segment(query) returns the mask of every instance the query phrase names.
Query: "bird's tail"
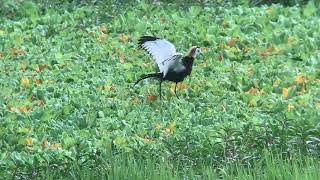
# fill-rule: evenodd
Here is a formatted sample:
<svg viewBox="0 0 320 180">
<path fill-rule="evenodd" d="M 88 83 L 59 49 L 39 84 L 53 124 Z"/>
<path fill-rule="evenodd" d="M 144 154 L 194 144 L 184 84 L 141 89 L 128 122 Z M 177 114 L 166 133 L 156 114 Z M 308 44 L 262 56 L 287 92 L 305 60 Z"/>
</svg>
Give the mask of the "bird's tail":
<svg viewBox="0 0 320 180">
<path fill-rule="evenodd" d="M 144 79 L 153 77 L 158 78 L 162 78 L 162 73 L 151 73 L 149 74 L 145 74 L 140 77 L 136 82 L 134 85 L 134 86 L 139 82 Z"/>
</svg>

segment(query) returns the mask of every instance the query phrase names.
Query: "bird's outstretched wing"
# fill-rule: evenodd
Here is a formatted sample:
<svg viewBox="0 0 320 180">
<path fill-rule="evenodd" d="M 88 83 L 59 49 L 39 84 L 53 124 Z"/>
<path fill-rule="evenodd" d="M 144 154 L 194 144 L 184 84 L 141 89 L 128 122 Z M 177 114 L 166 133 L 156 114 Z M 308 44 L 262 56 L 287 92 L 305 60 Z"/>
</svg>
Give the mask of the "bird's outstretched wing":
<svg viewBox="0 0 320 180">
<path fill-rule="evenodd" d="M 182 54 L 176 54 L 174 55 L 168 59 L 162 62 L 161 64 L 162 64 L 164 68 L 163 72 L 163 76 L 164 78 L 170 69 L 176 72 L 179 72 L 184 70 L 186 68 L 181 64 L 181 60 L 183 56 Z"/>
<path fill-rule="evenodd" d="M 166 40 L 151 36 L 141 36 L 139 40 L 139 47 L 145 50 L 153 57 L 157 64 L 160 70 L 163 74 L 163 76 L 165 76 L 170 68 L 170 64 L 174 63 L 174 62 L 180 54 L 177 54 L 175 47 L 173 44 Z"/>
</svg>

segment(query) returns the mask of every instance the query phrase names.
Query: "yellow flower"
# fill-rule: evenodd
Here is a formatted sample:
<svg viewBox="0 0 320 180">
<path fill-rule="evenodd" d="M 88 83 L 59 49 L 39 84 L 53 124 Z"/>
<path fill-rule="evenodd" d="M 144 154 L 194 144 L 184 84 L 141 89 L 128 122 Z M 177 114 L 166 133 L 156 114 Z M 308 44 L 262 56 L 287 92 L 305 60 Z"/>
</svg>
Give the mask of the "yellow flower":
<svg viewBox="0 0 320 180">
<path fill-rule="evenodd" d="M 124 63 L 125 61 L 125 54 L 124 53 L 120 53 L 119 55 L 120 59 L 120 63 Z"/>
<path fill-rule="evenodd" d="M 320 110 L 320 101 L 318 102 L 316 102 L 316 108 L 319 108 Z"/>
<path fill-rule="evenodd" d="M 155 127 L 155 128 L 159 130 L 160 128 L 161 130 L 161 126 L 162 127 L 160 123 L 157 123 Z"/>
<path fill-rule="evenodd" d="M 104 26 L 99 27 L 99 31 L 103 33 L 109 32 L 108 31 L 107 27 L 103 25 Z"/>
<path fill-rule="evenodd" d="M 274 10 L 270 7 L 265 11 L 269 14 L 271 14 L 273 11 Z"/>
<path fill-rule="evenodd" d="M 166 20 L 164 17 L 160 17 L 160 23 L 163 24 L 167 21 Z"/>
<path fill-rule="evenodd" d="M 139 104 L 140 103 L 140 99 L 136 96 L 132 99 L 133 104 Z"/>
<path fill-rule="evenodd" d="M 99 35 L 98 40 L 99 43 L 103 43 L 107 37 L 107 35 L 102 33 L 102 34 Z"/>
<path fill-rule="evenodd" d="M 249 106 L 252 107 L 256 107 L 257 105 L 257 101 L 255 99 L 251 99 L 249 102 Z"/>
<path fill-rule="evenodd" d="M 173 122 L 169 122 L 168 128 L 172 131 L 174 129 L 175 125 L 175 123 Z"/>
<path fill-rule="evenodd" d="M 34 83 L 39 86 L 41 83 L 41 79 L 36 79 L 35 78 Z"/>
<path fill-rule="evenodd" d="M 4 30 L 0 30 L 0 36 L 4 35 L 5 34 L 6 34 Z"/>
<path fill-rule="evenodd" d="M 26 145 L 31 146 L 33 145 L 33 142 L 31 137 L 27 138 L 25 140 Z"/>
<path fill-rule="evenodd" d="M 168 135 L 173 133 L 175 127 L 175 123 L 171 121 L 170 121 L 167 127 L 167 128 L 164 129 L 166 134 Z"/>
<path fill-rule="evenodd" d="M 294 105 L 290 103 L 288 105 L 288 110 L 291 111 L 289 110 L 294 109 Z"/>
<path fill-rule="evenodd" d="M 251 89 L 244 93 L 247 94 L 256 94 L 260 91 L 258 89 L 251 87 Z"/>
<path fill-rule="evenodd" d="M 126 42 L 129 40 L 129 36 L 123 35 L 125 34 L 121 34 L 120 33 L 119 38 L 120 41 L 125 43 Z"/>
<path fill-rule="evenodd" d="M 206 47 L 202 47 L 201 50 L 203 53 L 209 52 L 210 50 L 210 48 Z"/>
<path fill-rule="evenodd" d="M 62 146 L 61 145 L 60 143 L 55 143 L 51 145 L 51 146 L 52 149 L 56 149 Z"/>
<path fill-rule="evenodd" d="M 287 45 L 288 43 L 289 45 L 294 43 L 296 41 L 295 38 L 291 37 L 289 37 L 287 41 Z"/>
<path fill-rule="evenodd" d="M 165 132 L 167 135 L 171 134 L 171 132 L 170 128 L 165 128 Z"/>
<path fill-rule="evenodd" d="M 151 141 L 152 140 L 148 138 L 144 138 L 144 143 L 150 143 Z"/>
<path fill-rule="evenodd" d="M 283 98 L 287 98 L 288 97 L 289 89 L 287 88 L 282 88 L 282 96 Z"/>
<path fill-rule="evenodd" d="M 20 112 L 27 112 L 28 110 L 26 106 L 23 106 L 20 108 Z"/>
<path fill-rule="evenodd" d="M 228 50 L 229 48 L 230 50 L 230 46 L 224 44 L 223 47 L 223 48 Z"/>
<path fill-rule="evenodd" d="M 41 148 L 42 150 L 46 148 L 49 142 L 47 140 L 43 140 L 41 143 Z"/>
<path fill-rule="evenodd" d="M 184 83 L 178 83 L 177 86 L 177 90 L 184 90 L 188 88 L 190 86 L 188 84 Z M 171 83 L 170 86 L 170 90 L 173 95 L 174 93 L 175 86 L 176 84 L 175 83 Z"/>
<path fill-rule="evenodd" d="M 300 75 L 299 75 L 295 77 L 295 82 L 296 84 L 300 84 L 304 82 L 304 80 L 302 76 Z"/>
<path fill-rule="evenodd" d="M 35 69 L 36 72 L 40 72 L 41 70 L 39 66 L 38 65 Z"/>
<path fill-rule="evenodd" d="M 29 85 L 29 79 L 25 77 L 22 77 L 20 81 L 21 82 L 21 86 L 24 87 L 28 87 Z"/>
<path fill-rule="evenodd" d="M 276 87 L 280 84 L 280 80 L 278 79 L 274 81 L 273 86 Z"/>
</svg>

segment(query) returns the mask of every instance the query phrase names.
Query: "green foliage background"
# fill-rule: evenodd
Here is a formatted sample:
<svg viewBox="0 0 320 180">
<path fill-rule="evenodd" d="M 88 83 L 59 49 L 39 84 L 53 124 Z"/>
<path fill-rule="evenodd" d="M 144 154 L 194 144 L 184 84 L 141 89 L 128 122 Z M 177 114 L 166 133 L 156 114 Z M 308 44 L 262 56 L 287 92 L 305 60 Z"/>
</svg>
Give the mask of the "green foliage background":
<svg viewBox="0 0 320 180">
<path fill-rule="evenodd" d="M 173 161 L 190 164 L 205 163 L 220 167 L 236 161 L 245 164 L 261 158 L 264 151 L 276 152 L 288 157 L 295 153 L 319 157 L 320 147 L 320 110 L 320 48 L 320 22 L 318 10 L 312 1 L 302 6 L 285 7 L 278 5 L 256 7 L 223 5 L 215 6 L 196 4 L 181 6 L 174 4 L 164 6 L 148 2 L 125 4 L 118 2 L 109 3 L 84 1 L 67 3 L 36 1 L 6 1 L 1 8 L 0 29 L 0 103 L 1 107 L 0 116 L 0 175 L 12 174 L 23 177 L 51 169 L 64 173 L 78 167 L 100 170 L 108 167 L 111 157 L 119 153 L 129 153 L 139 156 L 165 157 Z M 143 52 L 137 49 L 137 39 L 144 34 L 152 34 L 171 40 L 181 52 L 185 51 L 192 45 L 200 45 L 205 53 L 205 59 L 196 61 L 192 76 L 184 82 L 186 87 L 179 90 L 181 100 L 176 99 L 168 83 L 164 88 L 164 101 L 152 100 L 157 95 L 158 85 L 156 81 L 148 80 L 133 88 L 133 82 L 142 74 L 156 70 L 152 60 Z"/>
</svg>

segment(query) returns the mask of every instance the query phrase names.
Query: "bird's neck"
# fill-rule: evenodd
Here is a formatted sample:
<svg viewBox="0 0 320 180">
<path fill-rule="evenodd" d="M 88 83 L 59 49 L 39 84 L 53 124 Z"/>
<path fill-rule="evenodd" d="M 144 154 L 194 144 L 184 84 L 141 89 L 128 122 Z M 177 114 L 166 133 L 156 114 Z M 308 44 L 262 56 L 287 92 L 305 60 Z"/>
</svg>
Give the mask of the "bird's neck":
<svg viewBox="0 0 320 180">
<path fill-rule="evenodd" d="M 182 62 L 183 64 L 186 68 L 185 74 L 186 73 L 185 75 L 190 75 L 191 73 L 194 60 L 194 58 L 192 57 L 185 56 L 187 57 L 183 58 L 183 61 Z"/>
<path fill-rule="evenodd" d="M 192 68 L 193 62 L 194 62 L 194 58 L 192 57 L 187 56 L 183 58 L 182 62 L 184 66 L 188 68 Z"/>
</svg>

